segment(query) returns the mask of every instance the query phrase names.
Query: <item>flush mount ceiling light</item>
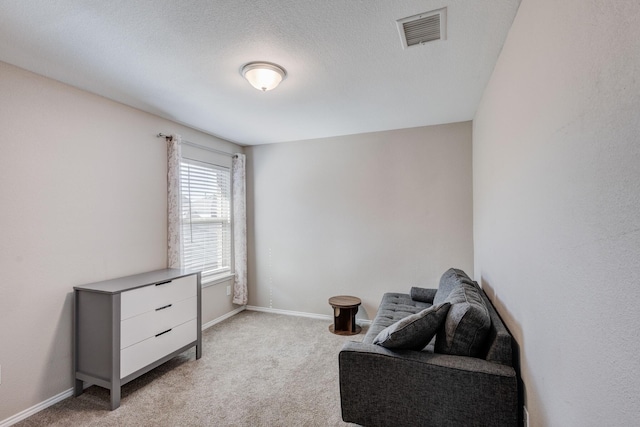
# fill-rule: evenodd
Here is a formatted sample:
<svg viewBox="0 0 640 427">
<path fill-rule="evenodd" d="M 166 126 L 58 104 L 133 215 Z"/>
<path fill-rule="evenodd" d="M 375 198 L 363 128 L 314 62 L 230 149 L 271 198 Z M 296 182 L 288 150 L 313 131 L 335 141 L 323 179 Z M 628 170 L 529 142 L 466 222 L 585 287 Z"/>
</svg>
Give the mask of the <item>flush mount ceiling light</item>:
<svg viewBox="0 0 640 427">
<path fill-rule="evenodd" d="M 286 78 L 287 74 L 283 68 L 276 64 L 265 62 L 252 62 L 245 65 L 241 68 L 241 73 L 244 78 L 248 80 L 251 85 L 257 89 L 263 91 L 268 91 L 273 89 L 278 86 L 280 82 Z"/>
</svg>

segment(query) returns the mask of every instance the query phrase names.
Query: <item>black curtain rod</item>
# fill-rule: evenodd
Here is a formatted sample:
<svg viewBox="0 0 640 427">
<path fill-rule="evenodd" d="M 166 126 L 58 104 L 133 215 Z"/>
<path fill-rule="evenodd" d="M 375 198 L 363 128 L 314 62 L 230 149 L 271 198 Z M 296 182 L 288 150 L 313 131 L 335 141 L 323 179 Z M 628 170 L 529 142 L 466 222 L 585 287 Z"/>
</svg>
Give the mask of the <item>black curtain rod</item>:
<svg viewBox="0 0 640 427">
<path fill-rule="evenodd" d="M 182 144 L 191 146 L 208 151 L 227 156 L 232 157 L 237 157 L 237 154 L 233 154 L 212 148 L 202 145 L 187 141 L 183 139 L 181 142 Z M 157 136 L 159 138 L 165 138 L 166 141 L 172 141 L 173 137 L 170 135 L 166 135 L 162 133 L 158 133 Z"/>
</svg>

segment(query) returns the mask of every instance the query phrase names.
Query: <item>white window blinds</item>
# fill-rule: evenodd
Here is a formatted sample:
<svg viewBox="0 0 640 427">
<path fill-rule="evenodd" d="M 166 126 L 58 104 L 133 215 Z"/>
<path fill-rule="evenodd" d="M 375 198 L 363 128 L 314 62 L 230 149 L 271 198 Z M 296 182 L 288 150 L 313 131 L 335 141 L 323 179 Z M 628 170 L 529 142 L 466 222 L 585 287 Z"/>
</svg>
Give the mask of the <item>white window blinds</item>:
<svg viewBox="0 0 640 427">
<path fill-rule="evenodd" d="M 230 201 L 230 173 L 229 169 L 189 159 L 182 159 L 180 166 L 180 181 L 182 198 L 183 256 L 182 264 L 184 268 L 201 271 L 203 282 L 221 273 L 230 272 L 231 234 Z"/>
</svg>

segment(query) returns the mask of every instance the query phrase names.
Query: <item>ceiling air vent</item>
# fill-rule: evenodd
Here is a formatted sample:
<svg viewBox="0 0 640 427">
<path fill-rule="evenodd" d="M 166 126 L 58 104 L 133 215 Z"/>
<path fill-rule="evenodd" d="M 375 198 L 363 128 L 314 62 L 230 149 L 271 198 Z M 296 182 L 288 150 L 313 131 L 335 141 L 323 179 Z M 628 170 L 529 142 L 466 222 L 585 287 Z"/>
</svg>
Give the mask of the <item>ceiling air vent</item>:
<svg viewBox="0 0 640 427">
<path fill-rule="evenodd" d="M 397 25 L 402 41 L 403 48 L 422 45 L 428 42 L 446 39 L 446 8 L 423 13 L 397 20 Z"/>
</svg>

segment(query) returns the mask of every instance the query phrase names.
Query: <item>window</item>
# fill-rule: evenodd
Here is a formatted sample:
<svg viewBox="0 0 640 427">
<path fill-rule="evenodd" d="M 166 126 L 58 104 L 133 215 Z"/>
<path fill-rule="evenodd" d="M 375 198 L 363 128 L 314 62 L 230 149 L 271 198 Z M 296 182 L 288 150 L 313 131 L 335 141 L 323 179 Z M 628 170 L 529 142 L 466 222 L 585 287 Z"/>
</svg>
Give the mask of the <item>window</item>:
<svg viewBox="0 0 640 427">
<path fill-rule="evenodd" d="M 230 272 L 231 257 L 230 178 L 230 171 L 226 168 L 198 161 L 183 158 L 180 165 L 180 174 L 182 221 L 183 257 L 182 264 L 184 268 L 202 271 L 202 283 L 209 281 L 215 276 Z"/>
</svg>

